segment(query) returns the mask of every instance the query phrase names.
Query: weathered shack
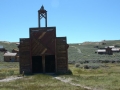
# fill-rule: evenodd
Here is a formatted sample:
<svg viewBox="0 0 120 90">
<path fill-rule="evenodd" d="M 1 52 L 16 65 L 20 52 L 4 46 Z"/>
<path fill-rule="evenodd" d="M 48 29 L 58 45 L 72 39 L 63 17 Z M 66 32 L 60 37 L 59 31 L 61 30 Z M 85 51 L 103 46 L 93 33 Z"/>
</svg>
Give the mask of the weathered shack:
<svg viewBox="0 0 120 90">
<path fill-rule="evenodd" d="M 68 68 L 68 54 L 67 50 L 69 46 L 67 43 L 67 38 L 65 37 L 56 37 L 56 27 L 47 27 L 47 12 L 44 8 L 43 5 L 38 12 L 38 27 L 36 28 L 29 28 L 29 38 L 20 38 L 19 52 L 20 58 L 20 72 L 21 74 L 24 70 L 25 73 L 60 73 L 67 72 Z M 45 27 L 40 27 L 40 20 L 41 18 L 45 18 Z"/>
<path fill-rule="evenodd" d="M 18 54 L 16 53 L 12 53 L 8 52 L 3 55 L 4 57 L 4 61 L 7 62 L 18 62 L 19 60 L 19 59 L 16 55 Z"/>
<path fill-rule="evenodd" d="M 17 53 L 17 56 L 19 56 L 19 50 L 15 49 L 14 50 L 13 48 L 12 53 Z"/>
<path fill-rule="evenodd" d="M 111 55 L 113 54 L 112 48 L 108 48 L 110 47 L 106 48 L 106 54 Z"/>
<path fill-rule="evenodd" d="M 18 53 L 19 51 L 20 50 L 14 49 L 13 48 L 12 53 Z"/>
<path fill-rule="evenodd" d="M 112 55 L 113 53 L 112 48 L 109 48 L 109 47 L 105 49 L 99 49 L 94 52 L 100 54 L 105 54 Z"/>
<path fill-rule="evenodd" d="M 106 50 L 104 49 L 98 49 L 100 50 L 96 50 L 95 53 L 100 54 L 106 54 Z"/>
<path fill-rule="evenodd" d="M 105 48 L 109 48 L 107 47 L 111 48 L 115 48 L 115 46 L 105 46 Z"/>
<path fill-rule="evenodd" d="M 120 48 L 112 48 L 112 52 L 120 52 Z"/>
<path fill-rule="evenodd" d="M 118 52 L 116 53 L 120 52 L 120 48 L 113 46 L 106 46 L 103 48 L 99 48 L 99 49 L 95 51 L 95 53 L 102 54 L 107 54 L 111 55 L 116 52 Z"/>
</svg>

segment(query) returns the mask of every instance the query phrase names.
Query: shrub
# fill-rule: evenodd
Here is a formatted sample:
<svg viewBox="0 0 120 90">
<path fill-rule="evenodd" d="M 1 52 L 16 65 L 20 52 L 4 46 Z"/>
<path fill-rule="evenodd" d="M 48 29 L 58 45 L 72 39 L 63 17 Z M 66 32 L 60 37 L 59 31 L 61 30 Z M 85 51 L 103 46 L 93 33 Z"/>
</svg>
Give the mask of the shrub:
<svg viewBox="0 0 120 90">
<path fill-rule="evenodd" d="M 90 66 L 91 69 L 97 69 L 101 66 L 95 66 L 97 65 L 93 66 Z"/>
<path fill-rule="evenodd" d="M 120 63 L 120 60 L 116 60 L 117 63 Z"/>
<path fill-rule="evenodd" d="M 13 70 L 9 70 L 8 73 L 8 75 L 13 75 L 14 73 L 14 71 Z"/>
<path fill-rule="evenodd" d="M 80 63 L 76 63 L 75 66 L 76 67 L 80 67 Z"/>
<path fill-rule="evenodd" d="M 69 64 L 75 64 L 75 61 L 68 61 Z"/>
<path fill-rule="evenodd" d="M 83 60 L 78 62 L 80 62 L 80 64 L 82 64 L 85 62 Z"/>
<path fill-rule="evenodd" d="M 58 72 L 54 74 L 56 75 L 72 75 L 73 74 L 71 70 L 69 69 L 68 68 L 67 72 Z"/>
<path fill-rule="evenodd" d="M 83 65 L 84 69 L 97 69 L 103 66 L 104 66 L 104 64 L 98 63 L 87 63 L 89 64 L 85 64 Z"/>
<path fill-rule="evenodd" d="M 84 63 L 89 63 L 88 59 L 87 61 L 86 59 Z"/>
<path fill-rule="evenodd" d="M 88 65 L 84 65 L 84 69 L 89 69 L 89 66 Z"/>
<path fill-rule="evenodd" d="M 68 75 L 72 75 L 72 72 L 69 68 L 68 71 L 65 73 Z"/>
</svg>

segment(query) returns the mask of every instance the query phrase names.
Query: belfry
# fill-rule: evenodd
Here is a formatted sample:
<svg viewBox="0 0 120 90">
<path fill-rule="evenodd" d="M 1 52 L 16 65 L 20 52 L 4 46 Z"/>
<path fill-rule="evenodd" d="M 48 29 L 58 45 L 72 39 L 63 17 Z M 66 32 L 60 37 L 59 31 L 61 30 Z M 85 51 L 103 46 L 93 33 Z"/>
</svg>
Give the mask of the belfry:
<svg viewBox="0 0 120 90">
<path fill-rule="evenodd" d="M 33 28 L 29 28 L 29 38 L 20 38 L 19 53 L 20 51 L 20 60 L 19 64 L 20 66 L 20 72 L 21 74 L 24 70 L 24 73 L 63 73 L 67 72 L 68 68 L 68 49 L 69 45 L 67 43 L 67 38 L 65 37 L 56 37 L 56 27 L 48 27 L 47 24 L 47 12 L 44 8 L 44 6 L 41 6 L 40 10 L 38 10 L 38 27 Z M 45 20 L 45 27 L 41 27 L 40 25 L 40 21 L 43 17 Z"/>
</svg>

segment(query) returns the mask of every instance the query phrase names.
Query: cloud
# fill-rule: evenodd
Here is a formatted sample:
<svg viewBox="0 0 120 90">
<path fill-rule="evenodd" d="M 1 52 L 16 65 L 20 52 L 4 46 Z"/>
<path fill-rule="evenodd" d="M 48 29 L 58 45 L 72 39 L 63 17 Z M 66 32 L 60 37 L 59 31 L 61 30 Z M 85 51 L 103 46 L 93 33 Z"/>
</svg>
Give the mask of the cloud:
<svg viewBox="0 0 120 90">
<path fill-rule="evenodd" d="M 55 8 L 59 7 L 59 0 L 52 0 L 51 5 L 51 6 Z"/>
</svg>

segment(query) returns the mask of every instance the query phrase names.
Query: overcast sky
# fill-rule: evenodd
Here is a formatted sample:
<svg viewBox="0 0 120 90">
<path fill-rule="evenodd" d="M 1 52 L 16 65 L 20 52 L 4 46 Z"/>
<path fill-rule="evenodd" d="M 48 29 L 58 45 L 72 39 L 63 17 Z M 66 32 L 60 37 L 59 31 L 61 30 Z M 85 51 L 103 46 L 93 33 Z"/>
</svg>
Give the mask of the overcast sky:
<svg viewBox="0 0 120 90">
<path fill-rule="evenodd" d="M 0 0 L 0 41 L 2 41 L 19 42 L 19 38 L 29 38 L 29 28 L 34 27 L 38 27 L 38 11 L 43 4 L 45 8 L 48 12 L 48 27 L 54 26 L 56 27 L 56 31 L 57 37 L 67 36 L 67 42 L 70 43 L 81 43 L 87 41 L 92 41 L 111 40 L 120 40 L 120 0 Z M 44 26 L 44 19 L 42 19 L 42 26 Z"/>
</svg>

